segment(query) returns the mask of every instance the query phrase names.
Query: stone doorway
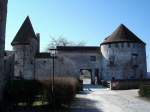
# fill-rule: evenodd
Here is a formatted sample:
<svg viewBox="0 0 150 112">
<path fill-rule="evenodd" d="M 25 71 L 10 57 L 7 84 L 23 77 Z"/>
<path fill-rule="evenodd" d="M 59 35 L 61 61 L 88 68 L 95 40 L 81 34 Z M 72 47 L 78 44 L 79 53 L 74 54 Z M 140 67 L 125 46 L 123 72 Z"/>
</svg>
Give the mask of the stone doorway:
<svg viewBox="0 0 150 112">
<path fill-rule="evenodd" d="M 83 80 L 83 84 L 92 84 L 93 83 L 92 78 L 92 70 L 90 69 L 80 69 L 80 79 Z"/>
</svg>

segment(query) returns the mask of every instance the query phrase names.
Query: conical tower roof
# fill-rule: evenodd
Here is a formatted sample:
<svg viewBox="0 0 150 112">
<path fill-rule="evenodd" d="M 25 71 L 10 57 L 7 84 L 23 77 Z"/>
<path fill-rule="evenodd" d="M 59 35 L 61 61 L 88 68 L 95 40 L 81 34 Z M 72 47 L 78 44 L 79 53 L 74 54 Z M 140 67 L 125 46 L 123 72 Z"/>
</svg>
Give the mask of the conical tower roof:
<svg viewBox="0 0 150 112">
<path fill-rule="evenodd" d="M 30 43 L 30 39 L 34 38 L 37 39 L 34 31 L 30 20 L 28 16 L 27 17 L 20 28 L 16 35 L 11 44 L 14 45 L 31 44 Z"/>
<path fill-rule="evenodd" d="M 115 43 L 122 42 L 133 42 L 146 44 L 140 39 L 125 26 L 126 25 L 121 24 L 112 34 L 105 39 L 103 43 L 100 44 L 104 44 Z"/>
</svg>

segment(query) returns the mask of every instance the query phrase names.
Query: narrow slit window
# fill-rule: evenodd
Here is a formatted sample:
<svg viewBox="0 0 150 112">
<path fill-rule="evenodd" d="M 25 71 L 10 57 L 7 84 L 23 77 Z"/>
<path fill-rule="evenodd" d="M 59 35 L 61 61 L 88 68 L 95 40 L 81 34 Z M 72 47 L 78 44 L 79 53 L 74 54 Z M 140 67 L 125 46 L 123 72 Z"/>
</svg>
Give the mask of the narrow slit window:
<svg viewBox="0 0 150 112">
<path fill-rule="evenodd" d="M 96 61 L 96 56 L 90 56 L 90 61 Z"/>
</svg>

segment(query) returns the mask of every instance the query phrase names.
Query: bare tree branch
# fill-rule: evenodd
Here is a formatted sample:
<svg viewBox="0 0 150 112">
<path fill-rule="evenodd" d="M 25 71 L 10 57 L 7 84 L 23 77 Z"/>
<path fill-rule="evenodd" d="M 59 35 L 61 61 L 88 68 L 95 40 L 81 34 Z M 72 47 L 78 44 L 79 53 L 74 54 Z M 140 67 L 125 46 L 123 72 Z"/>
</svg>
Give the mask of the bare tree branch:
<svg viewBox="0 0 150 112">
<path fill-rule="evenodd" d="M 79 43 L 71 41 L 66 39 L 65 37 L 61 36 L 60 36 L 57 38 L 50 36 L 50 42 L 47 48 L 47 52 L 49 49 L 54 49 L 58 46 L 85 46 L 86 43 L 83 41 L 77 42 Z"/>
</svg>

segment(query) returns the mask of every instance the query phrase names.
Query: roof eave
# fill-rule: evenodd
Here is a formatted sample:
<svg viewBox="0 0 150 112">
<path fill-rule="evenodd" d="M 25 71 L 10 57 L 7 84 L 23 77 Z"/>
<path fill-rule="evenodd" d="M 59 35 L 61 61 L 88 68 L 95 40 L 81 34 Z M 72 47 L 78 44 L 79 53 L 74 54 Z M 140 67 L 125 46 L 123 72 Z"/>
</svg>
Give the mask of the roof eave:
<svg viewBox="0 0 150 112">
<path fill-rule="evenodd" d="M 100 44 L 101 45 L 99 46 L 108 44 L 121 43 L 140 43 L 144 45 L 146 45 L 146 43 L 142 41 L 143 42 L 130 41 L 115 41 L 111 42 L 104 42 Z"/>
<path fill-rule="evenodd" d="M 31 43 L 23 43 L 17 42 L 19 43 L 13 43 L 12 41 L 11 45 L 13 46 L 18 45 L 29 45 Z"/>
</svg>

